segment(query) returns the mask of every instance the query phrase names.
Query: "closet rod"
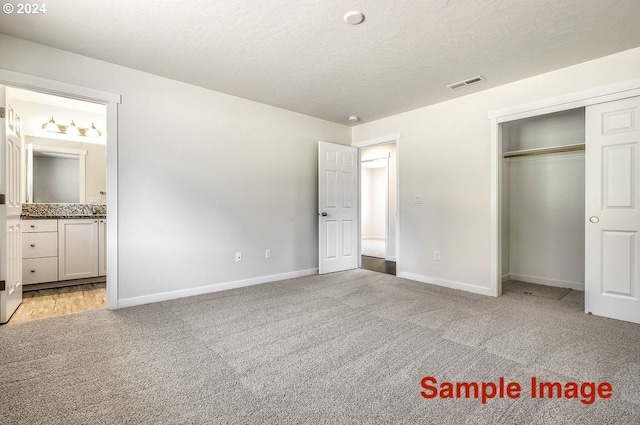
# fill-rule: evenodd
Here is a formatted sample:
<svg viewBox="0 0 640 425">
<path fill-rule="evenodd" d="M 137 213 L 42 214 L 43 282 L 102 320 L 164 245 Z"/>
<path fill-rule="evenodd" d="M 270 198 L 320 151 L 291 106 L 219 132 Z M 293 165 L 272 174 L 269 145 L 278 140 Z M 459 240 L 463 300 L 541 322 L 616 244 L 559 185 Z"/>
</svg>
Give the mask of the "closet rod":
<svg viewBox="0 0 640 425">
<path fill-rule="evenodd" d="M 504 158 L 510 158 L 530 156 L 543 155 L 557 153 L 571 152 L 578 151 L 585 151 L 585 144 L 578 144 L 576 145 L 570 145 L 558 147 L 545 148 L 537 149 L 525 150 L 506 152 L 503 155 Z"/>
</svg>

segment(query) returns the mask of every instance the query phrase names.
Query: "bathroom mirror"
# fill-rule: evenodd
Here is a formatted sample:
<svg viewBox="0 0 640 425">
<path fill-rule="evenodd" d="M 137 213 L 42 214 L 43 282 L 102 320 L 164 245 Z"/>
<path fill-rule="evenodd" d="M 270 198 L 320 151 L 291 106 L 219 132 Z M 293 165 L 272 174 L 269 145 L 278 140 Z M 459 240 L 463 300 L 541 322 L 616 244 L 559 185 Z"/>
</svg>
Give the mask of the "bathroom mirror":
<svg viewBox="0 0 640 425">
<path fill-rule="evenodd" d="M 26 202 L 39 203 L 85 203 L 86 150 L 71 149 L 27 144 L 26 149 Z"/>
<path fill-rule="evenodd" d="M 26 136 L 24 148 L 23 197 L 25 203 L 81 203 L 104 204 L 106 200 L 106 148 L 105 144 L 88 143 L 68 140 L 31 136 Z"/>
</svg>

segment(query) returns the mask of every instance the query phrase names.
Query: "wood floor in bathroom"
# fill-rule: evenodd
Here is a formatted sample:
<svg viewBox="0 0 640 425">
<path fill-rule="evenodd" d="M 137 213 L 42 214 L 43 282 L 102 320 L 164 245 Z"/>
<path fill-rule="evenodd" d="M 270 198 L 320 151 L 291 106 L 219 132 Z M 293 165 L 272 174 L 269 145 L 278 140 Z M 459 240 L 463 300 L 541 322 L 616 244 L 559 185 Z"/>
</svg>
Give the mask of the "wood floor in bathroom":
<svg viewBox="0 0 640 425">
<path fill-rule="evenodd" d="M 88 284 L 51 289 L 43 289 L 35 291 L 27 291 L 23 293 L 23 302 L 8 322 L 9 325 L 21 323 L 32 320 L 47 318 L 94 309 L 106 308 L 106 287 L 105 283 L 94 283 Z"/>
</svg>

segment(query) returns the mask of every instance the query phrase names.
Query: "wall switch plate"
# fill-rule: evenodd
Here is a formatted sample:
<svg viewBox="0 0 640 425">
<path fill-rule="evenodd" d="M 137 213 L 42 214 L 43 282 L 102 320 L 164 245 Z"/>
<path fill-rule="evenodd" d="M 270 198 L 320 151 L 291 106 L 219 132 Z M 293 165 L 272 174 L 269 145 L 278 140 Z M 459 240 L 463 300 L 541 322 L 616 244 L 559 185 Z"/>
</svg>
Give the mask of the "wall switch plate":
<svg viewBox="0 0 640 425">
<path fill-rule="evenodd" d="M 242 253 L 240 252 L 236 252 L 235 257 L 235 261 L 237 262 L 241 262 L 242 260 Z"/>
<path fill-rule="evenodd" d="M 414 204 L 423 204 L 423 196 L 421 195 L 415 195 L 414 198 Z"/>
<path fill-rule="evenodd" d="M 271 257 L 271 251 L 270 249 L 266 249 L 265 252 L 265 259 L 270 259 Z"/>
<path fill-rule="evenodd" d="M 440 251 L 434 251 L 434 260 L 437 261 L 441 261 L 441 255 Z"/>
</svg>

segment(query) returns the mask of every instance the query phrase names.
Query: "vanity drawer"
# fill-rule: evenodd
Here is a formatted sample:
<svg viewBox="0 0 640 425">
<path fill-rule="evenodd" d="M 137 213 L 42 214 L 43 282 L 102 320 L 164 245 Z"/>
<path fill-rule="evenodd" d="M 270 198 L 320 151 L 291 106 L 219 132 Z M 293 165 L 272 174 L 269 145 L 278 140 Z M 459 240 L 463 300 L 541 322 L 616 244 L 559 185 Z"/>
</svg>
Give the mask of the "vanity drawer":
<svg viewBox="0 0 640 425">
<path fill-rule="evenodd" d="M 23 265 L 23 281 L 24 285 L 46 282 L 58 281 L 58 261 L 57 257 L 48 257 L 46 258 L 42 258 L 24 259 L 22 263 Z"/>
<path fill-rule="evenodd" d="M 22 233 L 45 232 L 57 232 L 57 219 L 40 219 L 36 220 L 22 220 Z"/>
<path fill-rule="evenodd" d="M 58 236 L 57 232 L 50 232 L 48 233 L 26 233 L 22 235 L 22 258 L 57 257 L 58 240 Z"/>
</svg>

